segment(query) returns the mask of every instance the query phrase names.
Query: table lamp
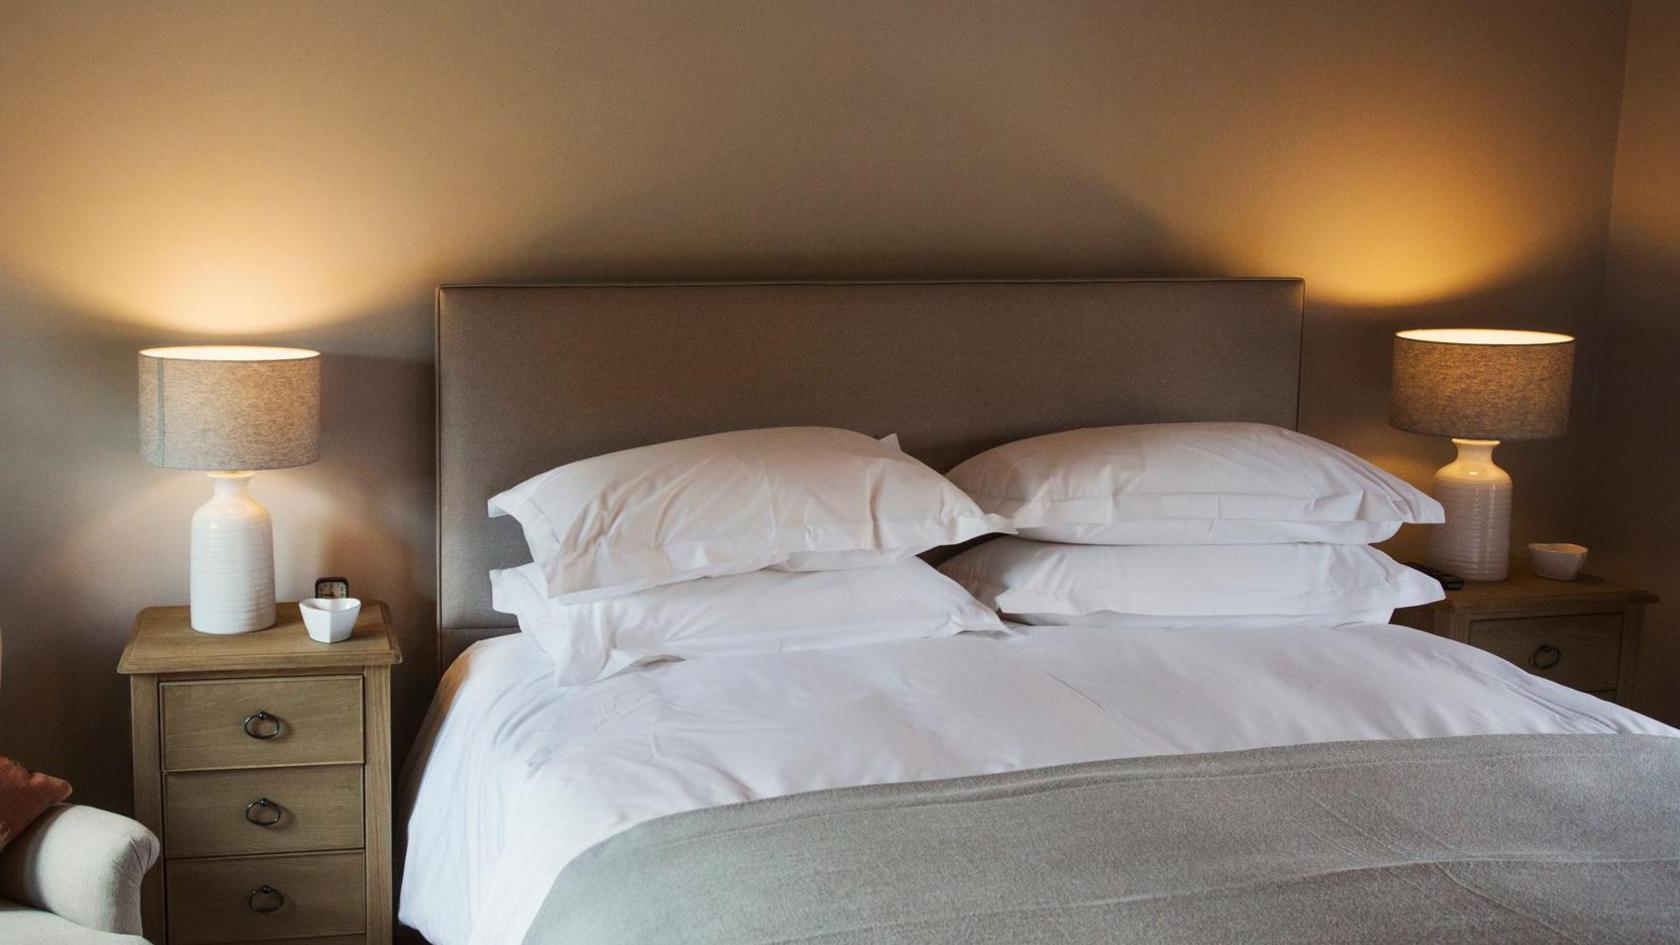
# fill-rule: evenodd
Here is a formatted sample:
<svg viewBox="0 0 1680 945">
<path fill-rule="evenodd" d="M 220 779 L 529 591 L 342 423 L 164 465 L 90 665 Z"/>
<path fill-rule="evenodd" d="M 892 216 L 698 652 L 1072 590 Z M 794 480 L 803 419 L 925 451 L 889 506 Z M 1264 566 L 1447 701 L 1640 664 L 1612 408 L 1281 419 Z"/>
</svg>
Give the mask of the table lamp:
<svg viewBox="0 0 1680 945">
<path fill-rule="evenodd" d="M 145 349 L 139 353 L 139 413 L 142 453 L 154 466 L 209 471 L 214 496 L 193 514 L 190 553 L 190 624 L 195 630 L 215 634 L 237 634 L 263 629 L 275 623 L 274 574 L 271 518 L 264 506 L 249 495 L 248 487 L 255 470 L 291 467 L 315 462 L 319 452 L 320 354 L 306 349 L 240 346 L 188 346 Z"/>
<path fill-rule="evenodd" d="M 1567 429 L 1575 339 L 1567 335 L 1535 331 L 1487 329 L 1425 329 L 1398 332 L 1394 342 L 1390 424 L 1400 430 L 1451 437 L 1458 450 L 1457 459 L 1436 472 L 1433 493 L 1445 509 L 1445 523 L 1432 527 L 1428 547 L 1429 565 L 1469 580 L 1494 582 L 1508 577 L 1512 478 L 1492 460 L 1493 449 L 1502 441 L 1558 437 Z"/>
</svg>

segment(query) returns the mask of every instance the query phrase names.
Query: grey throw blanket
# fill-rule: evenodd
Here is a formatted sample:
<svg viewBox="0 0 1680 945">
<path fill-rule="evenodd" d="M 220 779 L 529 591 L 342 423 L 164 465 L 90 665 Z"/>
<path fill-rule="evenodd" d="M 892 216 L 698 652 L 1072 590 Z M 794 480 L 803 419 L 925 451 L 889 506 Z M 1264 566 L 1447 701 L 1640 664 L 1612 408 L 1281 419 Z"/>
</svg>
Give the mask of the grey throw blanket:
<svg viewBox="0 0 1680 945">
<path fill-rule="evenodd" d="M 594 847 L 562 871 L 526 940 L 527 945 L 1013 945 L 1099 943 L 1417 943 L 1680 942 L 1680 739 L 1634 735 L 1474 736 L 1470 737 L 1322 744 L 1214 754 L 1128 759 L 960 779 L 826 791 L 686 813 L 643 824 Z"/>
</svg>

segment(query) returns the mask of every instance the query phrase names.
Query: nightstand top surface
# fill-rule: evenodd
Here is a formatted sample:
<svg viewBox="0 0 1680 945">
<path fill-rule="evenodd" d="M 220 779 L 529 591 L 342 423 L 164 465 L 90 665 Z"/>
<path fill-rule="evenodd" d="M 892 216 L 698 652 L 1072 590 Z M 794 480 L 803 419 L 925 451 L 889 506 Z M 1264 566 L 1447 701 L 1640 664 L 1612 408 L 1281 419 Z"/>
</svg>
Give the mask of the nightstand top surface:
<svg viewBox="0 0 1680 945">
<path fill-rule="evenodd" d="M 1513 558 L 1507 580 L 1492 582 L 1466 581 L 1462 589 L 1448 592 L 1445 600 L 1429 606 L 1465 607 L 1496 606 L 1518 600 L 1556 600 L 1615 597 L 1652 603 L 1656 602 L 1656 597 L 1646 590 L 1583 574 L 1573 581 L 1560 581 L 1543 578 L 1534 574 L 1525 560 Z"/>
<path fill-rule="evenodd" d="M 137 674 L 363 667 L 401 663 L 402 656 L 390 627 L 389 609 L 382 601 L 364 600 L 350 639 L 336 644 L 320 644 L 308 638 L 296 603 L 277 603 L 277 622 L 272 628 L 243 634 L 221 635 L 202 633 L 191 629 L 188 606 L 148 608 L 140 612 L 118 667 L 120 674 Z"/>
</svg>

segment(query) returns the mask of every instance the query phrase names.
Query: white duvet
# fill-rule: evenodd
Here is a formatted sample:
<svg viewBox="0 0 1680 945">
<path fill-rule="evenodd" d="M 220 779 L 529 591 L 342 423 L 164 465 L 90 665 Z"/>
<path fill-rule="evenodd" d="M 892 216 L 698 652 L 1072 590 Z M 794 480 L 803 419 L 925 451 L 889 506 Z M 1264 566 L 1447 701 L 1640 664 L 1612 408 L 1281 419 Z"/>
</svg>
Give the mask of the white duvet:
<svg viewBox="0 0 1680 945">
<path fill-rule="evenodd" d="M 1492 655 L 1417 631 L 1382 625 L 1261 629 L 1129 630 L 1054 627 L 1026 628 L 1014 639 L 978 635 L 831 650 L 714 657 L 647 667 L 580 688 L 558 689 L 543 653 L 519 633 L 477 644 L 446 673 L 404 782 L 410 806 L 399 918 L 438 945 L 512 945 L 521 941 L 557 874 L 590 845 L 649 819 L 702 807 L 859 784 L 944 778 L 1119 757 L 1219 751 L 1324 741 L 1503 733 L 1680 733 L 1620 707 L 1539 679 Z"/>
</svg>

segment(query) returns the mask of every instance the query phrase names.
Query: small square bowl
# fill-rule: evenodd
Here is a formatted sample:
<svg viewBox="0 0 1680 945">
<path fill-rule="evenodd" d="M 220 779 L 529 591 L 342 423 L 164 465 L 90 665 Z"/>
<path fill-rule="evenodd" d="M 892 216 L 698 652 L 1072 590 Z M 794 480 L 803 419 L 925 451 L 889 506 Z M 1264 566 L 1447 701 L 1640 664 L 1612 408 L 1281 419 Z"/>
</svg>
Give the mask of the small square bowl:
<svg viewBox="0 0 1680 945">
<path fill-rule="evenodd" d="M 1534 572 L 1537 576 L 1560 581 L 1574 581 L 1579 574 L 1587 557 L 1588 549 L 1580 545 L 1569 543 L 1529 543 L 1527 547 Z"/>
<path fill-rule="evenodd" d="M 299 602 L 299 609 L 309 637 L 316 642 L 325 643 L 342 642 L 350 637 L 359 613 L 361 602 L 354 598 L 312 598 Z"/>
</svg>

